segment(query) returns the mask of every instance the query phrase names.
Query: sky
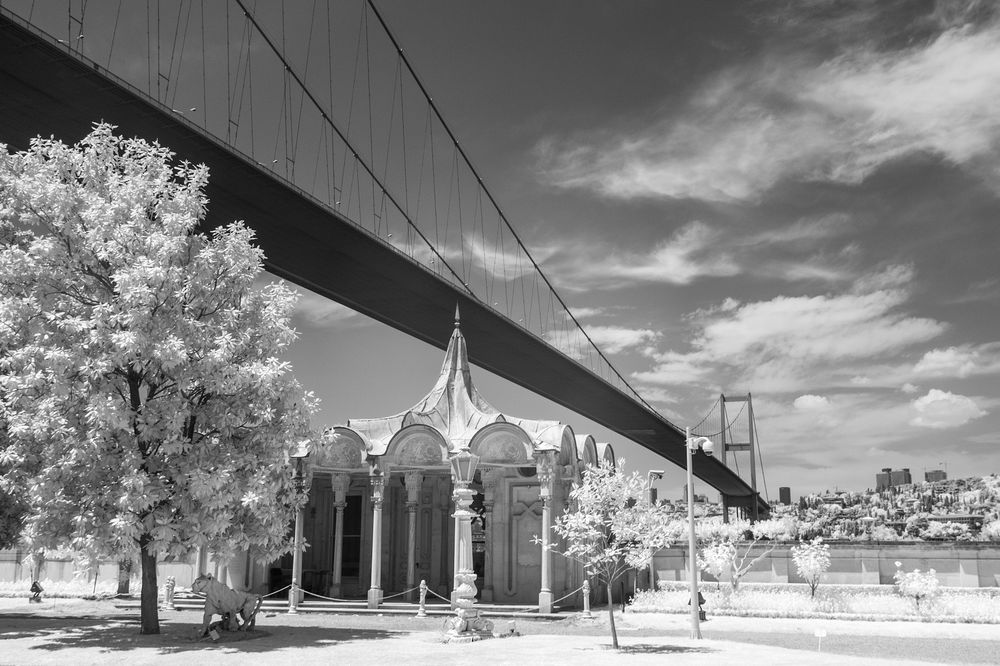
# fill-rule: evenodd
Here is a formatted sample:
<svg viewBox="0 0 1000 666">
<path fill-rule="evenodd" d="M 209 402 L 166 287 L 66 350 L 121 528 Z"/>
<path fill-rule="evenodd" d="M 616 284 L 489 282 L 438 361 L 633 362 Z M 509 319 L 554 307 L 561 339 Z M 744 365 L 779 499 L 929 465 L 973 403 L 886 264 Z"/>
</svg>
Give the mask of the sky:
<svg viewBox="0 0 1000 666">
<path fill-rule="evenodd" d="M 382 0 L 376 3 L 479 171 L 568 305 L 634 387 L 679 426 L 697 424 L 720 395 L 753 394 L 767 492 L 789 485 L 793 494 L 872 487 L 878 469 L 908 467 L 918 480 L 926 469 L 946 468 L 952 478 L 1000 472 L 1000 269 L 1000 118 L 994 108 L 1000 86 L 1000 15 L 991 3 L 871 2 L 409 2 Z M 323 399 L 321 422 L 399 413 L 416 402 L 434 382 L 442 352 L 308 293 L 296 317 L 301 339 L 290 357 L 299 375 Z M 611 443 L 630 469 L 666 468 L 660 497 L 680 497 L 684 471 L 572 413 L 480 370 L 473 376 L 486 398 L 502 411 L 526 417 L 557 418 Z"/>
<path fill-rule="evenodd" d="M 1000 225 L 1000 113 L 1000 7 L 991 2 L 826 0 L 713 2 L 597 1 L 375 0 L 379 8 L 456 136 L 532 254 L 588 333 L 645 399 L 680 427 L 699 423 L 720 396 L 752 395 L 763 465 L 760 488 L 773 500 L 788 485 L 793 497 L 812 492 L 870 488 L 879 469 L 908 467 L 918 480 L 926 469 L 944 468 L 952 478 L 1000 472 Z M 322 400 L 316 427 L 398 413 L 413 405 L 434 385 L 443 352 L 306 291 L 295 315 L 300 337 L 289 356 L 298 378 Z M 526 418 L 558 419 L 613 445 L 630 470 L 666 470 L 659 496 L 680 498 L 684 471 L 599 425 L 480 369 L 473 377 L 484 396 L 502 412 Z M 119 41 L 146 35 L 144 24 L 121 27 Z M 308 21 L 311 2 L 284 5 Z M 197 84 L 204 108 L 217 89 Z"/>
</svg>

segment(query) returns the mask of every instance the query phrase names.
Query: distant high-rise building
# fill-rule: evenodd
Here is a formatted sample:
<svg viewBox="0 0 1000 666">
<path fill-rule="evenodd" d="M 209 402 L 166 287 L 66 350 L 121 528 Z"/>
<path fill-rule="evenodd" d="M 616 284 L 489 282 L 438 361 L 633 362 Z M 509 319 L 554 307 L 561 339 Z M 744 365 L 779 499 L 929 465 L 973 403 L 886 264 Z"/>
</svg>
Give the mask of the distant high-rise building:
<svg viewBox="0 0 1000 666">
<path fill-rule="evenodd" d="M 900 470 L 894 470 L 891 468 L 883 468 L 881 472 L 876 474 L 876 491 L 880 491 L 890 487 L 911 484 L 912 480 L 909 468 L 903 468 Z"/>
<path fill-rule="evenodd" d="M 943 481 L 947 479 L 947 475 L 946 471 L 938 469 L 939 470 L 933 470 L 925 471 L 925 481 L 930 482 Z"/>
<path fill-rule="evenodd" d="M 787 505 L 791 505 L 791 496 L 790 487 L 779 487 L 779 502 L 787 506 Z"/>
<path fill-rule="evenodd" d="M 909 468 L 904 468 L 901 470 L 894 470 L 890 473 L 892 486 L 907 485 L 912 483 L 911 475 Z"/>
</svg>

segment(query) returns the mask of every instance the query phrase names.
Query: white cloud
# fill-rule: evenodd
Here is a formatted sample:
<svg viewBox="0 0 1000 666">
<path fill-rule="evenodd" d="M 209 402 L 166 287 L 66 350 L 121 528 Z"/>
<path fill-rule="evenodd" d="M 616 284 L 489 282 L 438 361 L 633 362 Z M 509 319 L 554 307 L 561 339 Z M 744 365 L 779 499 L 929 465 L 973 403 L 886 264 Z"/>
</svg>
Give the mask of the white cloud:
<svg viewBox="0 0 1000 666">
<path fill-rule="evenodd" d="M 986 412 L 979 408 L 975 402 L 969 397 L 931 388 L 927 394 L 914 400 L 911 404 L 918 415 L 910 421 L 911 425 L 922 427 L 938 429 L 954 428 L 986 415 Z"/>
<path fill-rule="evenodd" d="M 926 352 L 913 368 L 913 372 L 918 376 L 963 378 L 971 376 L 1000 373 L 1000 341 L 978 345 L 970 345 L 954 346 L 942 349 L 934 349 Z"/>
<path fill-rule="evenodd" d="M 793 402 L 793 407 L 798 410 L 803 411 L 819 411 L 828 409 L 831 405 L 828 397 L 809 394 L 798 396 Z"/>
<path fill-rule="evenodd" d="M 1000 170 L 997 165 L 1000 118 L 995 112 L 996 91 L 1000 88 L 1000 26 L 994 22 L 978 30 L 965 25 L 946 29 L 935 38 L 896 52 L 855 47 L 819 64 L 803 54 L 761 59 L 721 73 L 695 96 L 681 115 L 660 119 L 639 130 L 605 131 L 609 138 L 595 142 L 589 137 L 544 143 L 541 151 L 543 164 L 553 182 L 563 187 L 582 187 L 615 197 L 687 197 L 710 200 L 752 200 L 783 180 L 813 180 L 852 184 L 859 183 L 883 164 L 913 153 L 929 152 L 970 169 L 1000 190 Z"/>
<path fill-rule="evenodd" d="M 575 308 L 570 308 L 570 311 L 577 320 L 599 316 L 606 313 L 606 309 L 598 307 L 585 307 Z"/>
<path fill-rule="evenodd" d="M 900 390 L 904 393 L 911 394 L 916 393 L 919 389 L 919 387 L 909 382 L 905 382 L 902 386 Z"/>
<path fill-rule="evenodd" d="M 647 329 L 636 329 L 617 326 L 585 326 L 586 333 L 598 348 L 606 354 L 617 354 L 627 350 L 643 347 L 656 341 L 660 336 L 659 332 Z M 590 346 L 580 329 L 554 329 L 545 333 L 545 339 L 571 357 L 579 359 L 585 357 Z"/>
<path fill-rule="evenodd" d="M 931 340 L 947 329 L 944 323 L 931 319 L 909 315 L 901 309 L 909 297 L 906 289 L 892 288 L 863 293 L 857 291 L 816 296 L 776 297 L 771 300 L 729 305 L 695 312 L 689 319 L 696 328 L 689 352 L 669 350 L 651 355 L 656 364 L 653 368 L 633 375 L 640 382 L 661 385 L 670 385 L 688 382 L 713 382 L 750 386 L 756 391 L 792 392 L 823 386 L 865 385 L 871 382 L 868 372 L 858 372 L 859 368 L 870 366 L 870 361 L 899 354 L 908 347 Z M 860 280 L 857 285 L 864 286 L 878 281 Z"/>
</svg>

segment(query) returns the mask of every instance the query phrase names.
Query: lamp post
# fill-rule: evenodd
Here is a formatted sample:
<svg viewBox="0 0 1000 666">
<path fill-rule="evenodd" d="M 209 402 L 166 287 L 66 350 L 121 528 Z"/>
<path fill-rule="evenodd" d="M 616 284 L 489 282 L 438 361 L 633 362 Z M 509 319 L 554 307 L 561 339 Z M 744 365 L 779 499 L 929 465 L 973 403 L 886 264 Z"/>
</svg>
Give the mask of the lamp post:
<svg viewBox="0 0 1000 666">
<path fill-rule="evenodd" d="M 289 594 L 289 603 L 288 614 L 297 614 L 301 595 L 303 527 L 305 505 L 299 507 L 296 513 L 293 552 L 292 579 Z M 289 456 L 294 466 L 294 474 L 293 478 L 297 494 L 301 494 L 305 487 L 305 475 L 306 461 L 310 452 L 308 441 L 303 440 L 299 442 L 296 448 Z"/>
<path fill-rule="evenodd" d="M 686 428 L 685 436 L 688 514 L 689 540 L 690 581 L 691 631 L 691 638 L 701 639 L 699 607 L 698 578 L 698 571 L 696 559 L 696 535 L 694 517 L 693 462 L 693 453 L 701 448 L 707 456 L 712 456 L 714 443 L 708 437 L 691 437 L 690 428 Z"/>
<path fill-rule="evenodd" d="M 469 486 L 473 479 L 480 458 L 467 449 L 463 449 L 449 459 L 455 486 L 453 496 L 456 506 L 454 516 L 456 520 L 456 538 L 457 542 L 454 581 L 455 617 L 450 620 L 446 639 L 450 642 L 468 642 L 492 637 L 492 623 L 480 617 L 475 605 L 476 587 L 475 583 L 476 577 L 473 568 L 471 520 L 476 514 L 470 509 L 474 492 Z"/>
<path fill-rule="evenodd" d="M 656 491 L 653 487 L 653 481 L 663 479 L 665 472 L 662 470 L 649 470 L 647 473 L 647 486 L 648 500 L 651 507 L 655 506 L 657 500 Z M 652 557 L 651 557 L 648 570 L 649 587 L 650 591 L 655 591 L 656 587 L 655 582 L 655 565 Z"/>
</svg>

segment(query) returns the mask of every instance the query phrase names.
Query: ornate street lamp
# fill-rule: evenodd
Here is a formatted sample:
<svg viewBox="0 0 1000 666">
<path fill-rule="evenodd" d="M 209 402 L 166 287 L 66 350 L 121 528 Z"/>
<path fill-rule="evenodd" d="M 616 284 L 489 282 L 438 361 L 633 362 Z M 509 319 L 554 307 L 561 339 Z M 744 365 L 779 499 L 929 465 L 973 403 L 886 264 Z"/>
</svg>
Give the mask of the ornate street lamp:
<svg viewBox="0 0 1000 666">
<path fill-rule="evenodd" d="M 701 448 L 708 457 L 712 455 L 714 447 L 712 440 L 706 437 L 691 437 L 690 428 L 686 428 L 685 438 L 686 458 L 687 490 L 689 537 L 690 584 L 691 628 L 691 638 L 701 639 L 698 584 L 698 573 L 696 552 L 696 534 L 694 518 L 693 459 L 693 453 Z"/>
<path fill-rule="evenodd" d="M 463 449 L 450 458 L 450 463 L 454 484 L 453 498 L 457 507 L 453 516 L 456 520 L 456 536 L 457 542 L 455 568 L 455 588 L 454 592 L 456 616 L 450 620 L 446 639 L 450 642 L 468 642 L 492 637 L 493 624 L 481 617 L 475 607 L 476 585 L 476 575 L 473 568 L 471 519 L 476 515 L 470 508 L 475 492 L 468 487 L 472 481 L 480 458 L 467 449 Z"/>
<path fill-rule="evenodd" d="M 303 537 L 304 505 L 296 511 L 293 553 L 292 579 L 289 597 L 288 614 L 297 614 L 302 595 L 301 588 Z M 296 449 L 289 454 L 294 470 L 293 479 L 297 495 L 301 495 L 306 486 L 306 462 L 310 452 L 310 446 L 308 440 L 302 440 L 297 444 Z"/>
</svg>

